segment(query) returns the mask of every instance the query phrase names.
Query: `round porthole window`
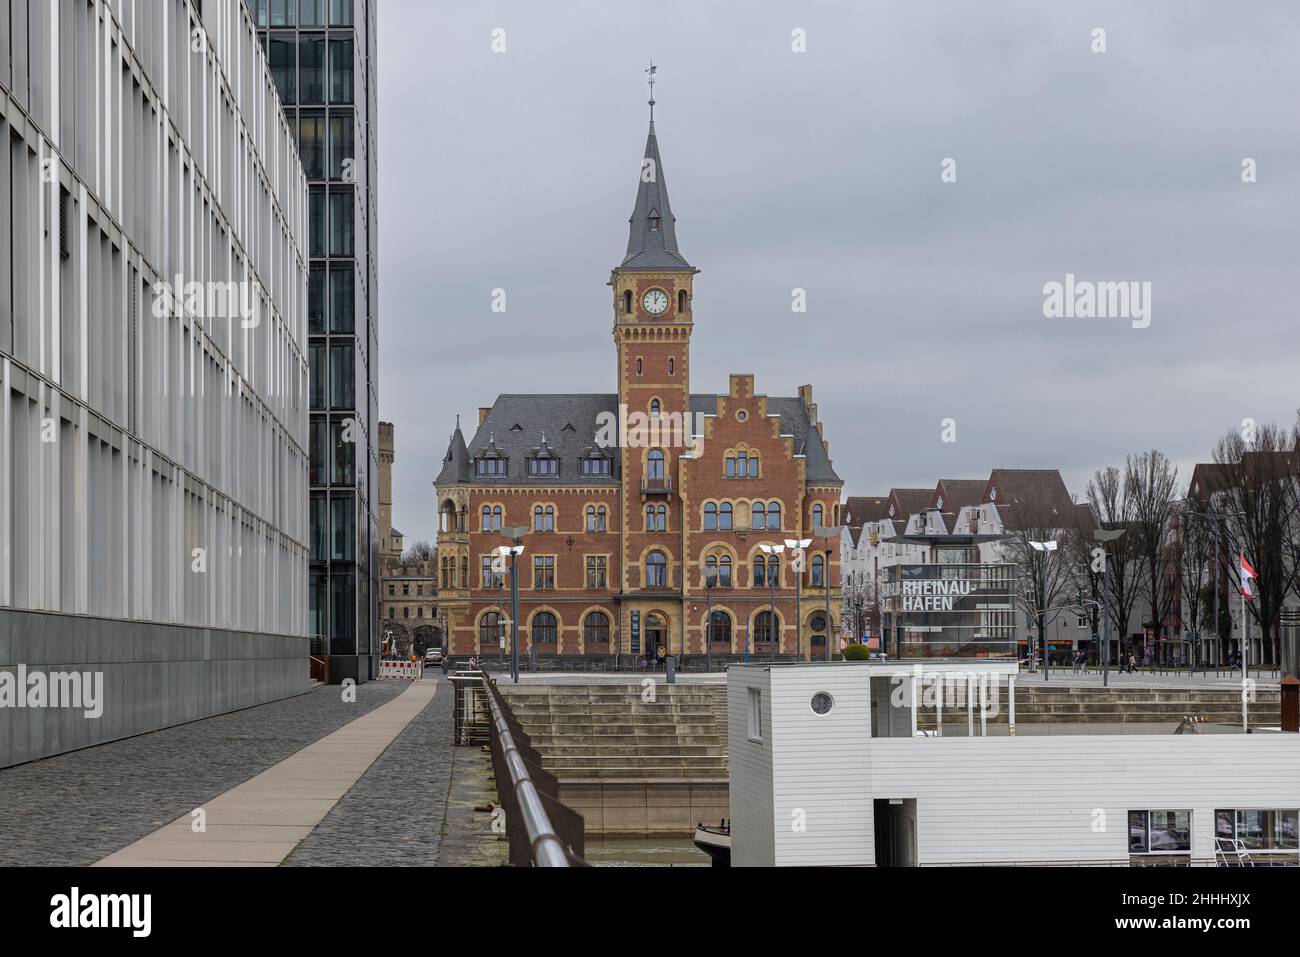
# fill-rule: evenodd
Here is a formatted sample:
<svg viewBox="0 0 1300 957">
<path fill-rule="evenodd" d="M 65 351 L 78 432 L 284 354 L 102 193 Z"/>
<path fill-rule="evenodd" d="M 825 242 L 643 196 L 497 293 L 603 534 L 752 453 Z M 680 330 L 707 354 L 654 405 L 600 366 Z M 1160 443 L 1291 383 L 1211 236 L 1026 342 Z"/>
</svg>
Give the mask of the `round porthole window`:
<svg viewBox="0 0 1300 957">
<path fill-rule="evenodd" d="M 826 715 L 832 708 L 834 703 L 831 695 L 824 692 L 818 692 L 811 698 L 811 707 L 814 713 L 820 715 Z"/>
<path fill-rule="evenodd" d="M 747 412 L 744 410 L 738 410 L 736 414 L 737 421 L 743 422 L 747 420 Z"/>
</svg>

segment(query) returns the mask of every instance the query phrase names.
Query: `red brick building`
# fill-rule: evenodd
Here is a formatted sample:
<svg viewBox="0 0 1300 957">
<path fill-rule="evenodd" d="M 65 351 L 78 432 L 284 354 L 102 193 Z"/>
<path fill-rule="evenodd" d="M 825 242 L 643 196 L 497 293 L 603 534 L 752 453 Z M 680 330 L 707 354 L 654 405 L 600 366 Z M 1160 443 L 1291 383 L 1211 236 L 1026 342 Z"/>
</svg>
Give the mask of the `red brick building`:
<svg viewBox="0 0 1300 957">
<path fill-rule="evenodd" d="M 458 421 L 435 486 L 440 509 L 438 607 L 447 617 L 452 655 L 498 655 L 503 620 L 509 613 L 509 579 L 493 570 L 493 551 L 507 542 L 499 530 L 526 526 L 518 561 L 520 656 L 642 656 L 662 646 L 670 655 L 703 655 L 710 593 L 712 653 L 721 655 L 772 654 L 772 582 L 776 584 L 776 633 L 782 655 L 823 658 L 839 614 L 839 531 L 816 539 L 800 560 L 762 553 L 761 545 L 812 537 L 813 526 L 829 526 L 838 514 L 842 482 L 833 470 L 810 385 L 791 398 L 757 394 L 753 375 L 732 374 L 726 394 L 693 394 L 689 386 L 695 269 L 680 253 L 652 119 L 624 259 L 611 273 L 616 376 L 614 393 L 502 395 L 481 410 L 474 438 L 466 444 Z M 826 621 L 827 585 L 831 584 L 831 621 Z M 796 630 L 796 588 L 803 626 Z"/>
</svg>

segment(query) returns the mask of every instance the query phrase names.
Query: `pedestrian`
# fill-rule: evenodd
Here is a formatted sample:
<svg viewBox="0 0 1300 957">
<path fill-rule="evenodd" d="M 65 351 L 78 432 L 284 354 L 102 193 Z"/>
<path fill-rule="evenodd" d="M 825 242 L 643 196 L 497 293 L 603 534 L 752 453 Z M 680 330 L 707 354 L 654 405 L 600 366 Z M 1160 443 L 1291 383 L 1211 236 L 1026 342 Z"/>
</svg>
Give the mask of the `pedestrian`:
<svg viewBox="0 0 1300 957">
<path fill-rule="evenodd" d="M 656 654 L 656 667 L 663 667 L 666 657 L 666 649 L 663 643 L 657 645 Z"/>
</svg>

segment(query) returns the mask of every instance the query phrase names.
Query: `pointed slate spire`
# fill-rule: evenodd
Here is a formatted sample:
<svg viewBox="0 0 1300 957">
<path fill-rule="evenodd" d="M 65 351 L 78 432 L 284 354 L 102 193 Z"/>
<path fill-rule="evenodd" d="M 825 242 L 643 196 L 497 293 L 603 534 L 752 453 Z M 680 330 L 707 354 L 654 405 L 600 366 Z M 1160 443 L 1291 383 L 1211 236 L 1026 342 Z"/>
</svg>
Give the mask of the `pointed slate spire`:
<svg viewBox="0 0 1300 957">
<path fill-rule="evenodd" d="M 435 485 L 441 485 L 467 481 L 471 478 L 471 462 L 467 447 L 460 426 L 458 415 L 457 423 L 450 440 L 448 449 L 443 461 L 443 466 L 438 477 L 435 481 Z"/>
<path fill-rule="evenodd" d="M 629 240 L 625 257 L 619 268 L 626 269 L 693 269 L 679 251 L 675 231 L 675 218 L 672 213 L 658 147 L 653 117 L 651 118 L 634 209 L 630 218 Z"/>
</svg>

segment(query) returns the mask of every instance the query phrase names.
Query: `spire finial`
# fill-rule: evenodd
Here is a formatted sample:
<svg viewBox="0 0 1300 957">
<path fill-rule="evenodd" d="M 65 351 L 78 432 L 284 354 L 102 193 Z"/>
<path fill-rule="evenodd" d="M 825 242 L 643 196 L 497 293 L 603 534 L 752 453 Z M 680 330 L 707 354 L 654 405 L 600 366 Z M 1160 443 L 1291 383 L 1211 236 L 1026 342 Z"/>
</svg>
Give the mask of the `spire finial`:
<svg viewBox="0 0 1300 957">
<path fill-rule="evenodd" d="M 648 103 L 650 107 L 650 122 L 653 123 L 653 112 L 655 101 L 653 93 L 653 89 L 655 82 L 655 76 L 657 69 L 651 57 L 649 68 L 644 71 L 648 74 L 648 81 L 650 96 Z"/>
</svg>

